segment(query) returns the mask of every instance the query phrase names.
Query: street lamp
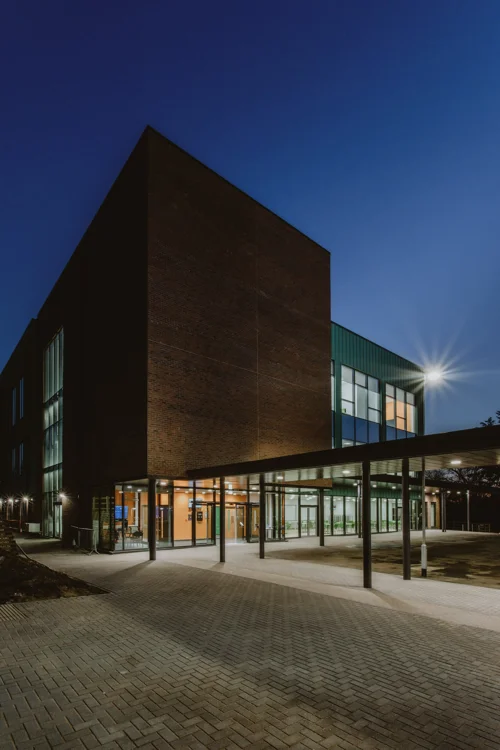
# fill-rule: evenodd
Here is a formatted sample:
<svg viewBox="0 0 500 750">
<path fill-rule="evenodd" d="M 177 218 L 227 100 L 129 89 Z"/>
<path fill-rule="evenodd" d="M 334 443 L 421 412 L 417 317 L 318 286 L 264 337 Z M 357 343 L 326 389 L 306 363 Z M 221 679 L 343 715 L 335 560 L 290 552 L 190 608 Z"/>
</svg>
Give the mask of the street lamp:
<svg viewBox="0 0 500 750">
<path fill-rule="evenodd" d="M 438 383 L 444 379 L 444 374 L 442 370 L 438 368 L 434 368 L 426 371 L 424 377 L 425 383 Z"/>
<path fill-rule="evenodd" d="M 425 494 L 425 458 L 422 458 L 422 485 L 421 489 L 422 497 L 422 533 L 421 556 L 421 577 L 427 577 L 427 557 L 426 534 L 426 530 L 427 520 L 426 516 L 427 510 Z M 424 383 L 428 384 L 432 387 L 443 383 L 445 376 L 444 371 L 439 367 L 432 367 L 424 372 Z"/>
</svg>

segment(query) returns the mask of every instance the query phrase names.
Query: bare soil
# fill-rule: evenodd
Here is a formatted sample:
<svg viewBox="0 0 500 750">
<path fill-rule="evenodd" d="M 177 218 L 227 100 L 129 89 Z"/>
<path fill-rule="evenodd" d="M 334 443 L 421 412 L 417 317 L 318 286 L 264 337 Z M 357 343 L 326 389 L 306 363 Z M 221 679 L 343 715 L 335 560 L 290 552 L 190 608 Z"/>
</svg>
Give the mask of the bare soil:
<svg viewBox="0 0 500 750">
<path fill-rule="evenodd" d="M 0 604 L 55 598 L 91 595 L 105 592 L 101 589 L 78 579 L 72 578 L 66 574 L 57 572 L 20 554 L 6 554 L 0 550 Z"/>
<path fill-rule="evenodd" d="M 484 534 L 447 538 L 444 533 L 442 538 L 434 537 L 427 542 L 428 560 L 428 577 L 446 581 L 496 588 L 500 588 L 500 535 Z M 360 539 L 355 537 L 339 545 L 313 548 L 309 547 L 289 549 L 284 544 L 278 549 L 265 553 L 270 557 L 303 561 L 345 567 L 362 568 L 362 544 Z M 393 540 L 379 536 L 372 538 L 372 562 L 374 571 L 402 575 L 402 547 L 401 538 Z M 411 561 L 414 574 L 420 574 L 420 540 L 412 539 Z"/>
</svg>

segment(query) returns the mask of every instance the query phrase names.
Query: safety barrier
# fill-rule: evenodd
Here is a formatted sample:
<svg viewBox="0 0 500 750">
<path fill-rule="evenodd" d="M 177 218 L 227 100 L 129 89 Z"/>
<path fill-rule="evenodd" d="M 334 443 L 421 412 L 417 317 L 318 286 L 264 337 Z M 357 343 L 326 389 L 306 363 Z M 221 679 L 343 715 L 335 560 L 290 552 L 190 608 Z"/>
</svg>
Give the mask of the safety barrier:
<svg viewBox="0 0 500 750">
<path fill-rule="evenodd" d="M 83 527 L 71 526 L 73 538 L 72 541 L 72 546 L 75 551 L 80 550 L 86 551 L 89 555 L 93 554 L 98 554 L 97 543 L 98 545 L 98 533 L 97 529 Z"/>
<path fill-rule="evenodd" d="M 491 524 L 487 523 L 473 523 L 472 526 L 472 531 L 479 532 L 490 533 L 491 531 Z"/>
</svg>

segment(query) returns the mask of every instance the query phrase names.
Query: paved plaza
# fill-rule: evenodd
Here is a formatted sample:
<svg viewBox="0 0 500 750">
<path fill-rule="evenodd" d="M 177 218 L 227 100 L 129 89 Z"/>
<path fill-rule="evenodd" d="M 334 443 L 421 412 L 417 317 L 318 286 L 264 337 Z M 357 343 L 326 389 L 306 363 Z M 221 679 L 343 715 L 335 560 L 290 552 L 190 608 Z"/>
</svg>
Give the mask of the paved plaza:
<svg viewBox="0 0 500 750">
<path fill-rule="evenodd" d="M 0 748 L 114 749 L 227 748 L 325 749 L 330 748 L 435 748 L 441 750 L 500 747 L 500 634 L 495 621 L 500 618 L 500 593 L 495 590 L 423 580 L 405 582 L 395 576 L 374 574 L 374 591 L 362 591 L 360 570 L 268 558 L 259 562 L 255 545 L 228 546 L 226 565 L 218 565 L 216 548 L 162 552 L 150 563 L 144 553 L 112 556 L 59 552 L 42 543 L 30 549 L 40 561 L 107 588 L 111 593 L 97 596 L 9 605 L 9 616 L 0 620 Z"/>
</svg>

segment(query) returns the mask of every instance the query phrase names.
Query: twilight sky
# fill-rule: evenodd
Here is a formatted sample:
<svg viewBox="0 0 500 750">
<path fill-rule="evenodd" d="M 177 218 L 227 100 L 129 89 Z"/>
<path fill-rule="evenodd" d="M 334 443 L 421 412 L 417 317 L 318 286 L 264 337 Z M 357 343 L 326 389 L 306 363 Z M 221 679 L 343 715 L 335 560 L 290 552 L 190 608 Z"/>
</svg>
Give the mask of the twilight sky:
<svg viewBox="0 0 500 750">
<path fill-rule="evenodd" d="M 1 110 L 0 125 L 0 369 L 28 323 L 37 312 L 146 124 L 153 126 L 332 252 L 332 319 L 419 363 L 441 362 L 451 371 L 447 387 L 428 395 L 427 432 L 471 427 L 500 408 L 499 286 L 500 270 L 500 5 L 499 0 L 339 0 L 186 0 L 182 2 L 85 0 L 4 3 L 0 25 Z"/>
</svg>

